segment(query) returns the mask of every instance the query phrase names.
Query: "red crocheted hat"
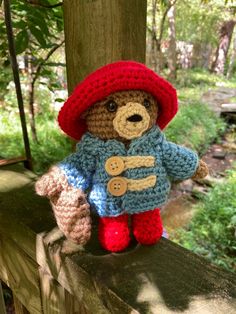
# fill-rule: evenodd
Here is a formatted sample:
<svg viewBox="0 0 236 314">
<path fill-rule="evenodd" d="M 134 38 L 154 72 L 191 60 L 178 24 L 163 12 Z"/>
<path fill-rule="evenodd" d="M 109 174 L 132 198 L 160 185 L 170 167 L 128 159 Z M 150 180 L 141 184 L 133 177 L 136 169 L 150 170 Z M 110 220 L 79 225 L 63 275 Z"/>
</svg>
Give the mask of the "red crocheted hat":
<svg viewBox="0 0 236 314">
<path fill-rule="evenodd" d="M 64 132 L 71 137 L 77 140 L 79 140 L 86 131 L 87 127 L 85 121 L 81 118 L 81 114 L 98 101 L 100 101 L 112 93 L 127 90 L 142 90 L 151 94 L 157 100 L 159 107 L 158 117 L 156 123 L 162 129 L 170 122 L 175 115 L 178 108 L 176 91 L 171 84 L 158 75 L 153 71 L 149 69 L 143 64 L 132 61 L 119 61 L 104 66 L 95 71 L 84 79 L 75 89 L 69 98 L 64 104 L 59 113 L 58 118 L 59 125 Z"/>
</svg>

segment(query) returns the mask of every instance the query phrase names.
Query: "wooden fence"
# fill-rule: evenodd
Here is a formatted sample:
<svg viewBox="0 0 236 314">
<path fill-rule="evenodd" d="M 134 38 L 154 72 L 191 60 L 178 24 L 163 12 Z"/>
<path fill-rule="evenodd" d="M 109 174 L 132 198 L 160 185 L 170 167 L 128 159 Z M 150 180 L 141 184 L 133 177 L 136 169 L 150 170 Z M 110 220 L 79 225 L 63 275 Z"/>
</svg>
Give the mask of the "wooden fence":
<svg viewBox="0 0 236 314">
<path fill-rule="evenodd" d="M 161 240 L 157 245 L 149 247 L 137 246 L 134 242 L 128 252 L 116 254 L 110 254 L 100 249 L 97 239 L 96 228 L 96 222 L 94 222 L 93 237 L 90 243 L 85 248 L 76 246 L 65 240 L 56 226 L 49 203 L 44 199 L 38 197 L 34 192 L 35 175 L 18 164 L 0 167 L 0 279 L 10 287 L 13 293 L 18 313 L 47 314 L 58 313 L 62 314 L 83 313 L 162 313 L 235 313 L 236 289 L 236 276 L 212 265 L 204 259 L 188 251 L 165 239 Z M 0 294 L 0 313 L 5 313 L 1 307 L 3 303 Z"/>
</svg>

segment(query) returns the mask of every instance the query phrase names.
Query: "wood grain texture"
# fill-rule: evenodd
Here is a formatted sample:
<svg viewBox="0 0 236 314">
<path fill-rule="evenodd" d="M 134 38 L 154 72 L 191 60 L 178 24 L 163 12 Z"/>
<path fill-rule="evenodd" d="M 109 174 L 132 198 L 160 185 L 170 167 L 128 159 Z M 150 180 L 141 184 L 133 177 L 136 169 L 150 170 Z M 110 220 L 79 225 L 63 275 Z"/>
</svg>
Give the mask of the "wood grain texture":
<svg viewBox="0 0 236 314">
<path fill-rule="evenodd" d="M 38 270 L 38 266 L 35 261 L 34 261 L 23 252 L 18 247 L 13 241 L 1 235 L 0 238 L 0 277 L 11 289 L 19 301 L 32 313 L 37 314 L 41 314 L 41 304 L 40 295 Z"/>
<path fill-rule="evenodd" d="M 64 288 L 60 287 L 56 280 L 49 275 L 45 270 L 40 267 L 39 269 L 40 279 L 40 286 L 41 290 L 42 302 L 43 313 L 52 314 L 56 314 L 63 313 L 67 314 L 65 306 L 65 299 L 63 289 Z"/>
<path fill-rule="evenodd" d="M 15 295 L 14 293 L 13 296 L 14 304 L 15 314 L 29 314 L 29 312 L 27 310 L 18 299 Z"/>
<path fill-rule="evenodd" d="M 227 272 L 219 268 L 212 265 L 206 260 L 163 238 L 157 245 L 150 247 L 138 246 L 130 251 L 119 254 L 110 254 L 103 256 L 78 256 L 74 255 L 73 259 L 76 264 L 80 266 L 93 277 L 97 284 L 110 289 L 121 299 L 125 301 L 140 313 L 170 313 L 177 311 L 188 313 L 235 313 L 236 305 L 236 278 L 235 274 Z"/>
<path fill-rule="evenodd" d="M 5 314 L 6 314 L 5 302 L 4 301 L 3 293 L 1 281 L 0 282 L 0 313 Z"/>
<path fill-rule="evenodd" d="M 0 159 L 0 166 L 3 166 L 16 163 L 23 161 L 24 161 L 28 160 L 24 157 L 15 157 L 17 158 L 4 159 Z"/>
<path fill-rule="evenodd" d="M 67 76 L 69 93 L 71 93 L 75 86 L 87 75 L 99 67 L 111 62 L 119 60 L 134 60 L 145 63 L 146 29 L 146 22 L 147 0 L 87 0 L 64 0 L 63 5 L 64 10 L 65 32 L 66 61 L 67 65 Z"/>
<path fill-rule="evenodd" d="M 109 313 L 172 313 L 176 311 L 183 313 L 235 313 L 236 299 L 236 276 L 212 265 L 204 259 L 162 238 L 158 244 L 152 247 L 133 246 L 129 251 L 118 254 L 107 254 L 99 249 L 95 243 L 86 252 L 80 251 L 68 258 L 62 253 L 63 242 L 50 243 L 44 247 L 47 256 L 48 266 L 61 285 L 66 287 L 76 298 L 90 305 L 87 313 L 93 313 L 93 307 L 88 298 L 81 298 L 79 287 L 85 288 L 84 292 L 91 290 L 93 286 L 101 301 Z M 92 299 L 95 304 L 96 297 Z M 43 264 L 43 259 L 39 262 Z"/>
<path fill-rule="evenodd" d="M 50 314 L 83 314 L 81 313 L 88 314 L 84 310 L 82 305 L 80 305 L 72 295 L 68 293 L 68 291 L 63 288 L 58 282 L 41 267 L 39 268 L 40 280 L 40 285 L 41 289 L 42 301 L 43 313 Z"/>
<path fill-rule="evenodd" d="M 33 173 L 23 168 L 23 165 L 14 165 L 1 167 L 0 172 L 0 234 L 5 234 L 6 236 L 10 236 L 13 241 L 20 246 L 23 251 L 33 259 L 36 260 L 36 252 L 35 241 L 36 233 L 48 230 L 56 225 L 49 202 L 44 198 L 37 196 L 34 190 L 34 184 L 36 177 Z"/>
<path fill-rule="evenodd" d="M 224 313 L 231 314 L 235 313 L 236 303 L 236 276 L 217 267 L 213 266 L 206 260 L 164 239 L 154 246 L 148 247 L 136 246 L 134 241 L 128 251 L 118 254 L 109 254 L 101 249 L 97 240 L 97 224 L 94 218 L 93 234 L 90 243 L 85 247 L 70 245 L 56 228 L 51 231 L 55 223 L 47 212 L 51 210 L 49 204 L 40 203 L 39 198 L 32 192 L 33 176 L 14 165 L 0 169 L 0 199 L 1 206 L 0 223 L 0 278 L 10 286 L 21 303 L 25 305 L 30 312 L 39 313 L 44 306 L 44 312 L 55 313 L 64 306 L 71 313 L 118 313 L 171 313 L 175 312 L 188 313 Z M 29 195 L 25 198 L 21 198 L 23 194 L 18 191 L 22 189 Z M 11 180 L 6 181 L 2 178 L 8 177 L 11 172 Z M 38 299 L 42 294 L 41 309 Z M 24 241 L 32 248 L 28 251 L 26 245 Z M 16 187 L 19 179 L 19 188 Z"/>
<path fill-rule="evenodd" d="M 44 234 L 37 235 L 37 262 L 52 278 L 56 278 L 59 284 L 67 290 L 83 308 L 82 313 L 95 313 L 108 314 L 109 312 L 103 304 L 95 288 L 93 280 L 90 275 L 71 261 L 70 257 L 60 253 L 63 246 L 63 240 L 54 242 L 49 242 L 48 246 L 44 241 Z"/>
</svg>

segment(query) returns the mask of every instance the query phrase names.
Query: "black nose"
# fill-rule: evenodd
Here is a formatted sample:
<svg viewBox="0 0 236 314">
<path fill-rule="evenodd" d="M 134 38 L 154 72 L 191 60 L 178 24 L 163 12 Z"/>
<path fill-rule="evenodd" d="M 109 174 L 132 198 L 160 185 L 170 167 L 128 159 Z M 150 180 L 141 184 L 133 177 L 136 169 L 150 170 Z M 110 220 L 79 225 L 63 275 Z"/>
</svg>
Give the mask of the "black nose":
<svg viewBox="0 0 236 314">
<path fill-rule="evenodd" d="M 143 120 L 141 119 L 143 119 L 141 115 L 135 114 L 126 119 L 129 121 L 132 122 L 139 122 Z"/>
</svg>

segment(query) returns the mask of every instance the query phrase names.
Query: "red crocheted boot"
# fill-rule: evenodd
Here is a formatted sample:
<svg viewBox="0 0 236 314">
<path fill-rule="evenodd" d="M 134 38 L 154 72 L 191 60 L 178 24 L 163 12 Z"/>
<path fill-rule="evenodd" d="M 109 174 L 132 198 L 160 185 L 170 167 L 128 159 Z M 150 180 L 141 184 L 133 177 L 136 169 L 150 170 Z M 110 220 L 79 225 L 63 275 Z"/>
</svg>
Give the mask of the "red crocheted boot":
<svg viewBox="0 0 236 314">
<path fill-rule="evenodd" d="M 118 252 L 123 250 L 128 247 L 130 240 L 130 232 L 128 226 L 128 216 L 129 215 L 126 214 L 115 217 L 107 217 L 99 218 L 98 235 L 101 246 L 105 249 L 112 252 Z"/>
<path fill-rule="evenodd" d="M 160 215 L 160 211 L 157 207 L 157 209 L 152 210 L 137 214 L 133 214 L 132 217 L 132 225 L 133 233 L 137 241 L 142 244 L 147 245 L 151 245 L 156 243 L 161 237 L 163 232 L 163 228 L 161 219 Z"/>
</svg>

